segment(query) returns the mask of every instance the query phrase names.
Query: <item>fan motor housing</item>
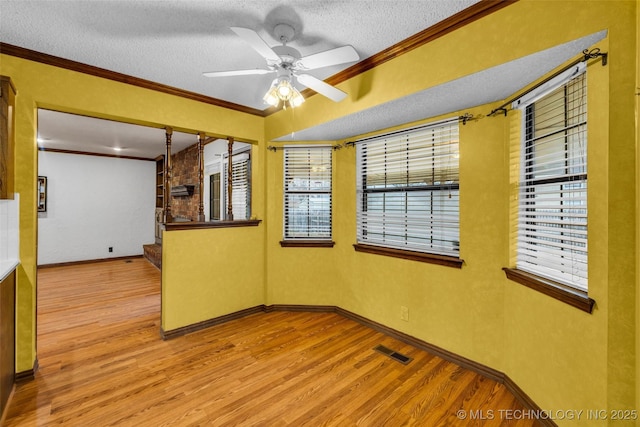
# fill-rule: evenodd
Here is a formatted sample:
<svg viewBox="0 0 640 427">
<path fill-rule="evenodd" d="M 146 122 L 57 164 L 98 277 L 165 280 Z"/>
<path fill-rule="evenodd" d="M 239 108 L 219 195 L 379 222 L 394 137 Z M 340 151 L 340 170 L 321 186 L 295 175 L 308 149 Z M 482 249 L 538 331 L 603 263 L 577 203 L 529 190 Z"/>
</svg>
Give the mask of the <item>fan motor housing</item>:
<svg viewBox="0 0 640 427">
<path fill-rule="evenodd" d="M 274 31 L 275 38 L 284 44 L 293 40 L 295 35 L 295 29 L 291 25 L 280 23 L 275 26 L 273 31 Z"/>
<path fill-rule="evenodd" d="M 274 52 L 279 55 L 281 59 L 283 64 L 292 64 L 301 58 L 301 54 L 298 50 L 294 48 L 289 46 L 284 45 L 282 46 L 276 46 L 272 48 Z"/>
</svg>

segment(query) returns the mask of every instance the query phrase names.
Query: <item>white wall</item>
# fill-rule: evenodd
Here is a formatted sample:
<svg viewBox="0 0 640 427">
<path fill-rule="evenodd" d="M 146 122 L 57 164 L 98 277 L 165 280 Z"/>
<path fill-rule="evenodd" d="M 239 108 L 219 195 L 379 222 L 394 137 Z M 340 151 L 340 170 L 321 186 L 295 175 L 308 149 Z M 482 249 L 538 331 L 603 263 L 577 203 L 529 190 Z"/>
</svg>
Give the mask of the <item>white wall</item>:
<svg viewBox="0 0 640 427">
<path fill-rule="evenodd" d="M 15 192 L 14 199 L 9 200 L 5 199 L 0 200 L 0 281 L 16 267 L 19 261 L 19 194 Z"/>
<path fill-rule="evenodd" d="M 38 175 L 48 177 L 47 212 L 38 214 L 38 265 L 136 255 L 143 254 L 142 244 L 154 243 L 155 175 L 155 162 L 147 161 L 60 153 L 39 151 Z M 108 252 L 108 247 L 113 247 L 113 253 Z"/>
</svg>

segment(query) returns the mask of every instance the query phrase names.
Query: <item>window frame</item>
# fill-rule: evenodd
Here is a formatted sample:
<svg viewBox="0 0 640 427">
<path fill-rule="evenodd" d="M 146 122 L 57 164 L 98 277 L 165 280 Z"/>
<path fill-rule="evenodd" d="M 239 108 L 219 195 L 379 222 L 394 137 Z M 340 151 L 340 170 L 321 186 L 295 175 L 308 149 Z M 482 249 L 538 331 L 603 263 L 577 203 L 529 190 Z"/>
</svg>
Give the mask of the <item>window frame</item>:
<svg viewBox="0 0 640 427">
<path fill-rule="evenodd" d="M 306 247 L 329 248 L 334 246 L 333 235 L 333 146 L 324 144 L 317 144 L 313 145 L 291 145 L 283 147 L 283 237 L 279 244 L 283 247 Z M 294 236 L 304 230 L 291 230 L 289 220 L 292 216 L 289 211 L 290 207 L 289 200 L 290 196 L 306 196 L 310 198 L 318 195 L 328 196 L 328 210 L 325 214 L 328 218 L 328 229 L 326 235 L 312 235 L 311 230 L 308 226 L 306 235 Z M 312 177 L 310 157 L 315 150 L 317 156 L 322 151 L 326 152 L 319 157 L 328 156 L 328 160 L 324 159 L 320 166 L 328 168 L 316 178 L 327 180 L 329 184 L 315 190 L 309 182 L 308 188 L 288 189 L 287 180 L 297 173 L 293 171 L 297 167 L 308 168 L 307 176 L 310 181 Z M 294 155 L 295 151 L 307 151 L 309 163 L 296 163 L 300 158 Z M 309 204 L 306 215 L 308 219 L 312 217 Z"/>
<path fill-rule="evenodd" d="M 520 110 L 520 137 L 518 162 L 520 170 L 518 182 L 517 235 L 517 243 L 515 248 L 516 268 L 504 268 L 506 278 L 564 302 L 588 313 L 592 312 L 595 301 L 588 296 L 588 239 L 587 230 L 588 206 L 587 202 L 588 184 L 588 173 L 587 132 L 588 126 L 587 83 L 586 66 L 579 65 L 576 69 L 569 69 L 537 94 L 532 90 L 513 103 L 511 108 Z M 577 182 L 581 187 L 577 190 L 584 193 L 584 205 L 580 204 L 580 209 L 585 211 L 584 224 L 572 222 L 566 219 L 557 224 L 559 237 L 576 230 L 570 227 L 584 227 L 584 251 L 585 265 L 581 270 L 586 277 L 572 281 L 567 279 L 569 275 L 563 272 L 567 267 L 561 267 L 556 274 L 542 260 L 538 264 L 530 261 L 528 250 L 536 245 L 533 241 L 549 238 L 545 233 L 532 231 L 545 223 L 544 216 L 535 210 L 536 203 L 541 203 L 526 194 L 535 194 L 535 186 L 546 185 L 558 185 L 557 197 L 558 203 L 556 210 L 562 213 L 573 199 L 564 193 L 571 193 L 572 189 L 566 190 L 564 186 L 575 186 Z M 559 94 L 562 98 L 561 107 L 564 112 L 561 120 L 563 125 L 561 129 L 536 137 L 536 123 L 529 118 L 537 102 L 548 101 Z M 564 159 L 564 173 L 540 177 L 535 176 L 534 167 L 538 166 L 536 154 L 537 140 L 549 138 L 560 133 L 564 134 L 562 147 L 537 156 L 558 156 Z M 578 89 L 584 102 L 581 106 L 582 112 L 568 114 L 568 107 L 574 100 L 569 99 L 567 89 L 578 78 L 582 79 Z M 570 138 L 572 130 L 579 129 L 584 136 L 582 154 L 571 156 Z M 579 165 L 584 170 L 580 173 L 570 173 L 576 159 L 584 159 Z M 573 123 L 580 115 L 584 115 L 584 119 Z M 534 215 L 525 215 L 533 208 Z M 525 204 L 526 199 L 533 201 Z M 531 208 L 522 208 L 531 204 Z M 569 253 L 573 254 L 572 250 L 568 249 Z"/>
<path fill-rule="evenodd" d="M 357 150 L 356 160 L 357 226 L 357 243 L 353 245 L 356 251 L 376 254 L 453 267 L 460 269 L 464 261 L 460 257 L 460 222 L 459 205 L 460 182 L 459 159 L 459 118 L 454 118 L 405 129 L 354 142 Z M 374 194 L 390 195 L 397 194 L 404 195 L 404 213 L 400 212 L 395 214 L 403 217 L 403 226 L 407 233 L 394 242 L 392 238 L 387 240 L 383 230 L 381 239 L 369 239 L 370 226 L 369 211 L 369 196 Z M 367 172 L 376 170 L 369 167 L 366 149 L 376 150 L 375 143 L 386 144 L 402 143 L 406 145 L 398 152 L 406 152 L 406 182 L 387 184 L 386 171 L 397 166 L 385 152 L 381 167 L 385 172 L 385 183 L 380 189 L 369 185 Z M 444 250 L 433 244 L 434 236 L 444 236 L 448 234 L 449 229 L 433 227 L 447 222 L 438 217 L 448 210 L 443 207 L 445 202 L 441 202 L 438 210 L 433 205 L 446 194 L 450 199 L 452 192 L 455 193 L 454 233 L 457 239 L 444 240 L 445 244 L 451 244 L 452 250 Z M 455 148 L 447 154 L 454 160 L 455 179 L 449 181 L 448 162 L 444 168 L 437 159 L 440 155 L 440 145 L 446 149 Z M 428 222 L 431 217 L 431 226 L 423 230 L 431 243 L 423 244 L 415 243 L 415 239 L 425 239 L 422 234 L 414 237 L 414 230 L 419 230 Z M 415 202 L 421 203 L 430 202 L 429 213 L 421 212 L 421 205 L 417 208 L 418 214 L 409 211 L 409 205 Z M 431 151 L 429 156 L 412 157 L 411 149 Z M 384 230 L 387 213 L 392 211 L 383 205 L 380 225 Z M 432 182 L 411 182 L 417 179 L 411 174 L 416 168 L 420 171 L 416 174 L 418 180 L 430 175 Z M 430 142 L 428 137 L 421 141 L 422 134 L 432 133 Z M 444 182 L 437 181 L 435 176 L 445 175 Z M 417 195 L 413 200 L 409 200 L 411 194 Z M 448 138 L 440 135 L 449 132 Z"/>
</svg>

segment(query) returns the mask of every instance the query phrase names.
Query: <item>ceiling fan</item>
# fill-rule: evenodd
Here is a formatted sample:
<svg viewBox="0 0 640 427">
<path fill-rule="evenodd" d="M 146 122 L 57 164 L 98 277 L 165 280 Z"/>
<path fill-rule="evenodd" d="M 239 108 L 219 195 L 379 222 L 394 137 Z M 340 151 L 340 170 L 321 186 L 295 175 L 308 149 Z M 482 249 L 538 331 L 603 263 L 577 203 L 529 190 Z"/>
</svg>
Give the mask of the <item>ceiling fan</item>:
<svg viewBox="0 0 640 427">
<path fill-rule="evenodd" d="M 274 29 L 275 37 L 281 41 L 282 45 L 271 47 L 253 30 L 240 27 L 231 27 L 231 30 L 247 43 L 267 61 L 267 67 L 263 69 L 252 69 L 229 71 L 206 72 L 202 74 L 207 77 L 221 77 L 251 75 L 261 75 L 273 73 L 277 73 L 277 77 L 273 81 L 263 98 L 266 103 L 272 106 L 278 106 L 282 100 L 284 108 L 288 105 L 292 107 L 299 106 L 305 99 L 294 86 L 294 79 L 299 83 L 336 102 L 343 100 L 348 94 L 305 72 L 306 71 L 355 61 L 359 60 L 359 56 L 352 46 L 347 45 L 302 57 L 299 51 L 287 44 L 295 36 L 295 30 L 289 24 L 277 24 Z"/>
</svg>

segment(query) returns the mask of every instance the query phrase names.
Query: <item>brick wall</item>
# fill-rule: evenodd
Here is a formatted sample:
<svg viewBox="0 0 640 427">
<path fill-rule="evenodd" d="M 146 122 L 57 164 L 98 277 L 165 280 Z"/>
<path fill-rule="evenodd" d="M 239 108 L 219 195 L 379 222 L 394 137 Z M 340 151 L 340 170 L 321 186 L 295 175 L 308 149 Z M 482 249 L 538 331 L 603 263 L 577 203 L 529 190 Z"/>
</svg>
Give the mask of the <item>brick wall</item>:
<svg viewBox="0 0 640 427">
<path fill-rule="evenodd" d="M 174 218 L 178 216 L 186 217 L 193 221 L 197 220 L 200 199 L 199 194 L 199 174 L 198 145 L 195 144 L 185 149 L 172 155 L 172 186 L 183 185 L 194 185 L 193 196 L 171 197 L 171 213 Z"/>
</svg>

